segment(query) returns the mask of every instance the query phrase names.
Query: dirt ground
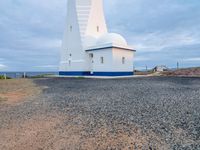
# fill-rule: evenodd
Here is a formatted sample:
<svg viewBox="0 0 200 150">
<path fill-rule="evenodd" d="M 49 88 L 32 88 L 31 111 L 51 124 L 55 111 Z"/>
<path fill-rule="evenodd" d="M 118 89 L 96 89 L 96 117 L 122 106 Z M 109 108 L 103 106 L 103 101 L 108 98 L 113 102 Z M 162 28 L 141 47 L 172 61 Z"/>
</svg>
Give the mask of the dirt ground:
<svg viewBox="0 0 200 150">
<path fill-rule="evenodd" d="M 136 148 L 141 149 L 146 145 L 149 149 L 148 141 L 150 137 L 146 136 L 138 129 L 134 128 L 131 134 L 123 131 L 123 127 L 118 127 L 118 132 L 114 134 L 110 133 L 110 132 L 106 125 L 96 130 L 95 134 L 88 136 L 86 129 L 87 127 L 79 124 L 67 123 L 69 124 L 64 124 L 63 120 L 67 121 L 71 121 L 72 118 L 67 118 L 65 115 L 64 117 L 60 116 L 52 116 L 46 117 L 47 116 L 34 117 L 24 122 L 19 125 L 14 124 L 10 125 L 10 127 L 6 129 L 0 129 L 0 148 L 7 150 L 48 150 L 68 150 L 72 149 L 73 150 L 77 149 L 86 150 L 97 150 L 116 149 L 131 150 Z M 155 149 L 162 148 L 158 145 L 151 146 L 151 148 L 157 148 Z M 81 118 L 73 118 L 73 121 L 80 119 Z"/>
<path fill-rule="evenodd" d="M 5 127 L 0 128 L 0 149 L 5 150 L 65 150 L 74 149 L 89 150 L 98 149 L 102 150 L 107 149 L 116 149 L 116 147 L 126 150 L 137 148 L 140 149 L 145 146 L 149 147 L 148 142 L 149 138 L 152 138 L 143 133 L 137 127 L 133 127 L 132 133 L 128 132 L 124 132 L 123 126 L 116 125 L 117 133 L 111 133 L 109 128 L 105 123 L 97 130 L 92 134 L 88 136 L 87 129 L 87 124 L 83 118 L 78 116 L 69 116 L 65 114 L 49 113 L 47 112 L 46 114 L 34 115 L 27 119 L 17 119 L 15 118 L 9 121 L 9 124 Z M 14 79 L 10 80 L 0 80 L 0 105 L 4 105 L 10 109 L 14 109 L 19 106 L 31 99 L 37 98 L 42 91 L 46 87 L 38 87 L 32 80 L 26 79 Z M 152 137 L 156 138 L 159 142 L 159 138 L 152 134 Z M 150 147 L 156 148 L 158 146 L 156 144 Z"/>
<path fill-rule="evenodd" d="M 13 79 L 9 80 L 0 80 L 0 103 L 8 104 L 12 104 L 13 105 L 23 101 L 24 100 L 28 97 L 30 97 L 38 95 L 41 90 L 41 89 L 34 84 L 31 80 L 27 79 Z"/>
<path fill-rule="evenodd" d="M 196 77 L 194 76 L 199 77 L 200 77 L 200 67 L 195 67 L 197 68 L 190 68 L 180 69 L 173 71 L 169 71 L 161 73 L 166 76 L 185 76 L 194 77 L 192 76 Z"/>
<path fill-rule="evenodd" d="M 178 143 L 180 147 L 198 145 L 199 139 L 198 121 L 199 99 L 199 79 L 174 78 L 138 78 L 139 79 L 104 80 L 70 79 L 33 79 L 1 80 L 0 83 L 0 150 L 133 150 L 138 149 L 153 150 L 166 150 L 174 148 L 173 146 Z M 161 95 L 156 92 L 158 85 L 161 90 Z M 183 94 L 177 94 L 181 87 Z M 157 97 L 153 95 L 155 92 Z"/>
</svg>

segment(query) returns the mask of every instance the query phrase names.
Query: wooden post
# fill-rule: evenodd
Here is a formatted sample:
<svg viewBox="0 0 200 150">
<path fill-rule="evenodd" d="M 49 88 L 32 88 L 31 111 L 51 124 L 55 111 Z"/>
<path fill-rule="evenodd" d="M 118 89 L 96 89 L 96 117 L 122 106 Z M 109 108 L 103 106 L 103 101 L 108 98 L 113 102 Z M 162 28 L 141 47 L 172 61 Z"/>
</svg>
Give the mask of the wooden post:
<svg viewBox="0 0 200 150">
<path fill-rule="evenodd" d="M 6 72 L 4 75 L 4 79 L 6 80 L 7 79 Z"/>
</svg>

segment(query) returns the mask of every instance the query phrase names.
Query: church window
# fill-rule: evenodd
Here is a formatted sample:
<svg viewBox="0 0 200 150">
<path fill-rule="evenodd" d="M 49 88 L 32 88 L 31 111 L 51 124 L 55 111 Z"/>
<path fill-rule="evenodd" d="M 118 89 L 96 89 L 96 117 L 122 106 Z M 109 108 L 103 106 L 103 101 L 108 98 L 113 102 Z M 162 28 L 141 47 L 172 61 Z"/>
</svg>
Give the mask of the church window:
<svg viewBox="0 0 200 150">
<path fill-rule="evenodd" d="M 70 32 L 72 32 L 72 26 L 70 26 Z"/>
<path fill-rule="evenodd" d="M 104 62 L 104 57 L 102 57 L 100 59 L 102 65 Z"/>
<path fill-rule="evenodd" d="M 122 57 L 122 64 L 125 64 L 125 57 Z"/>
<path fill-rule="evenodd" d="M 89 56 L 91 57 L 89 58 L 93 58 L 94 56 L 92 52 Z"/>
</svg>

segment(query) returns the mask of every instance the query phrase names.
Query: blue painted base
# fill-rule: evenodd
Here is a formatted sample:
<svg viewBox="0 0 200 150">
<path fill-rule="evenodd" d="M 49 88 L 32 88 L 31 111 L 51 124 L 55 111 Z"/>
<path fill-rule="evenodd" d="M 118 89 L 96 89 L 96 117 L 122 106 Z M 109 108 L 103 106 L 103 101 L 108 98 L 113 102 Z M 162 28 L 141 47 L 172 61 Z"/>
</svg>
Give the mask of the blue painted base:
<svg viewBox="0 0 200 150">
<path fill-rule="evenodd" d="M 76 71 L 71 71 L 69 72 L 65 71 L 61 71 L 60 70 L 59 75 L 70 76 L 90 76 L 90 72 L 86 72 Z"/>
<path fill-rule="evenodd" d="M 60 74 L 58 75 L 69 76 L 130 76 L 135 74 L 132 72 L 94 72 L 92 75 L 91 73 L 86 71 L 86 72 L 77 71 L 71 72 L 62 71 L 58 73 Z"/>
</svg>

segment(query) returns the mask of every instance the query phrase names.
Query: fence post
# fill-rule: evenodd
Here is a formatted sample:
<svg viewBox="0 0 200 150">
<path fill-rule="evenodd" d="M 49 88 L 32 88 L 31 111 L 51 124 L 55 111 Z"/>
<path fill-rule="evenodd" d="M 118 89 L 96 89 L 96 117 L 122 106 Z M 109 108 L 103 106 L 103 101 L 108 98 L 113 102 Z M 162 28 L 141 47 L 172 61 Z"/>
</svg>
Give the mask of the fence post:
<svg viewBox="0 0 200 150">
<path fill-rule="evenodd" d="M 4 75 L 4 79 L 6 80 L 7 79 L 6 72 Z"/>
</svg>

